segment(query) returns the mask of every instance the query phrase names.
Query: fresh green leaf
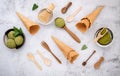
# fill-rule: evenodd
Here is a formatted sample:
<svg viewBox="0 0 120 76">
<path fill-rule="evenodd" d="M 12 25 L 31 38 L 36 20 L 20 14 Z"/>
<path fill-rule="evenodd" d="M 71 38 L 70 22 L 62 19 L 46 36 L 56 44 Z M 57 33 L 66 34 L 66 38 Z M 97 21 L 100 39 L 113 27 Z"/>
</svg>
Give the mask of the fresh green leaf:
<svg viewBox="0 0 120 76">
<path fill-rule="evenodd" d="M 16 37 L 21 34 L 19 32 L 15 32 L 14 35 Z"/>
<path fill-rule="evenodd" d="M 16 38 L 18 35 L 22 35 L 23 33 L 21 28 L 19 29 L 15 27 L 13 28 L 15 32 L 14 35 Z"/>
<path fill-rule="evenodd" d="M 32 9 L 33 11 L 37 9 L 38 7 L 39 6 L 35 3 L 34 2 Z"/>
<path fill-rule="evenodd" d="M 15 27 L 14 26 L 14 31 L 19 31 L 19 29 Z"/>
<path fill-rule="evenodd" d="M 88 48 L 85 44 L 84 44 L 81 49 L 82 50 L 84 50 Z"/>
<path fill-rule="evenodd" d="M 20 34 L 23 34 L 21 27 L 19 31 L 20 31 Z"/>
</svg>

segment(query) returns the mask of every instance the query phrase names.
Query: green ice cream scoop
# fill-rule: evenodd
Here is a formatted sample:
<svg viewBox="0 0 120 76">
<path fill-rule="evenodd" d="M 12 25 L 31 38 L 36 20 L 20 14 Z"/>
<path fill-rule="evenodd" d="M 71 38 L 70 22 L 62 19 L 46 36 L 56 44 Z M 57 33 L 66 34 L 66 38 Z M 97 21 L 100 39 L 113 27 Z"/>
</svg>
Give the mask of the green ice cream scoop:
<svg viewBox="0 0 120 76">
<path fill-rule="evenodd" d="M 17 46 L 19 46 L 23 44 L 24 40 L 22 36 L 18 36 L 15 38 L 15 42 Z"/>
<path fill-rule="evenodd" d="M 14 34 L 15 32 L 14 31 L 10 31 L 8 34 L 8 38 L 10 39 L 14 39 L 15 38 Z"/>
<path fill-rule="evenodd" d="M 58 17 L 58 18 L 55 19 L 55 24 L 56 26 L 61 28 L 65 26 L 65 22 L 63 18 Z"/>
<path fill-rule="evenodd" d="M 16 48 L 16 45 L 14 40 L 12 39 L 8 39 L 6 43 L 7 47 L 12 48 Z"/>
</svg>

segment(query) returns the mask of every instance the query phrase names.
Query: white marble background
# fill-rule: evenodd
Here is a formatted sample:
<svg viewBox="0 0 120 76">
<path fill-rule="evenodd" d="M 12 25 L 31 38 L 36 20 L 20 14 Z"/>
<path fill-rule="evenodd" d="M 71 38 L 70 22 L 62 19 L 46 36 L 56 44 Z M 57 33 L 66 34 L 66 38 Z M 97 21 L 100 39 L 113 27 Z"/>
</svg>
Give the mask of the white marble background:
<svg viewBox="0 0 120 76">
<path fill-rule="evenodd" d="M 5 0 L 0 0 L 0 76 L 119 76 L 120 74 L 120 22 L 120 9 L 119 4 L 120 6 L 120 0 Z M 58 17 L 59 16 L 64 18 L 65 19 L 70 14 L 77 8 L 81 5 L 83 7 L 79 14 L 77 15 L 73 21 L 74 22 L 68 23 L 66 22 L 67 27 L 71 30 L 81 39 L 81 43 L 79 44 L 74 41 L 63 29 L 57 28 L 55 27 L 54 23 L 49 24 L 51 25 L 45 26 L 40 24 L 37 18 L 37 15 L 40 9 L 41 9 L 48 6 L 51 2 L 55 4 L 56 7 L 54 11 L 54 17 Z M 24 33 L 26 37 L 26 40 L 24 46 L 17 50 L 14 49 L 12 50 L 6 47 L 3 42 L 3 36 L 6 30 L 13 27 L 13 26 L 20 27 L 22 28 Z M 75 26 L 76 22 L 96 8 L 96 6 L 100 6 L 98 5 L 105 5 L 105 7 L 98 17 L 95 21 L 91 28 L 85 33 L 82 33 L 78 30 L 77 30 Z M 112 45 L 106 48 L 102 48 L 98 46 L 92 41 L 96 30 L 104 26 L 105 26 L 109 28 L 113 31 L 114 35 L 114 39 Z M 51 39 L 51 35 L 53 35 L 63 41 L 71 47 L 75 49 L 80 55 L 74 63 L 75 64 L 70 64 L 56 45 Z M 41 28 L 38 33 L 33 36 L 29 34 L 29 33 L 26 29 L 23 24 L 20 20 L 16 15 L 16 11 L 17 11 L 23 14 L 27 17 L 39 23 Z M 62 62 L 62 64 L 59 64 L 53 57 L 53 56 L 42 47 L 41 48 L 40 43 L 42 40 L 46 41 L 50 46 L 50 47 L 54 53 Z M 41 65 L 44 69 L 41 71 L 30 61 L 28 60 L 26 56 L 28 52 L 32 52 L 37 60 Z M 49 67 L 46 66 L 41 59 L 36 53 L 36 49 L 39 49 L 44 55 L 45 56 L 52 60 L 52 65 Z M 105 59 L 100 68 L 101 69 L 95 70 L 93 66 L 94 64 L 101 56 L 105 56 Z M 70 8 L 66 14 L 61 14 L 61 8 L 69 2 L 70 1 L 74 4 Z M 97 51 L 95 55 L 89 60 L 87 65 L 84 67 L 81 65 L 83 61 L 87 59 L 87 57 L 91 54 L 94 49 Z M 39 6 L 38 10 L 32 11 L 32 6 L 36 2 Z M 81 48 L 84 43 L 88 46 L 88 49 L 82 51 Z"/>
</svg>

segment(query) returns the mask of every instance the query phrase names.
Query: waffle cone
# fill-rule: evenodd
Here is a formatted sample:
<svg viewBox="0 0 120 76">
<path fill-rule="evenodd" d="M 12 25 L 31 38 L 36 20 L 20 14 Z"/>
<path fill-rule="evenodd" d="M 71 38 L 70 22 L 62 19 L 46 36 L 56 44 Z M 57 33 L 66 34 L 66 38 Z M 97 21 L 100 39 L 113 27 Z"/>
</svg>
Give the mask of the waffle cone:
<svg viewBox="0 0 120 76">
<path fill-rule="evenodd" d="M 70 47 L 63 43 L 63 42 L 52 36 L 52 38 L 53 40 L 60 49 L 64 55 L 70 62 L 71 63 L 73 63 L 74 59 L 75 61 L 76 59 L 79 55 L 77 52 Z"/>
<path fill-rule="evenodd" d="M 17 15 L 21 20 L 27 29 L 30 33 L 30 34 L 34 35 L 40 28 L 38 24 L 27 18 L 21 14 L 17 12 L 16 13 Z"/>
<path fill-rule="evenodd" d="M 82 19 L 81 20 L 81 21 L 76 24 L 76 26 L 78 29 L 79 30 L 82 32 L 86 32 L 91 26 L 99 14 L 103 8 L 105 6 L 99 6 L 98 8 L 91 13 L 87 15 L 87 16 Z"/>
</svg>

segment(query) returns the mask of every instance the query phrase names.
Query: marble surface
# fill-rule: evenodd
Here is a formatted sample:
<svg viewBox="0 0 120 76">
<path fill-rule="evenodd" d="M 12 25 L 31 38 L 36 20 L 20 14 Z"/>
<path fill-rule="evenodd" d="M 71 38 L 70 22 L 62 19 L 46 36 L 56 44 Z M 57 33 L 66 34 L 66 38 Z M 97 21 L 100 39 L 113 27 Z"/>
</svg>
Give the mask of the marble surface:
<svg viewBox="0 0 120 76">
<path fill-rule="evenodd" d="M 120 36 L 120 9 L 119 4 L 120 6 L 120 0 L 1 0 L 0 5 L 0 76 L 119 76 L 120 74 L 120 42 L 119 44 Z M 63 17 L 64 19 L 76 9 L 81 6 L 82 6 L 82 10 L 80 12 L 71 23 L 66 23 L 67 27 L 72 31 L 81 39 L 81 43 L 79 44 L 74 41 L 64 30 L 60 28 L 56 28 L 53 22 L 47 26 L 40 24 L 37 18 L 37 15 L 40 9 L 41 9 L 48 6 L 51 2 L 55 4 L 56 7 L 54 11 L 54 18 L 60 16 L 58 17 Z M 26 37 L 26 40 L 24 46 L 19 49 L 10 49 L 5 46 L 3 42 L 3 36 L 6 30 L 13 27 L 13 26 L 20 27 L 22 28 L 24 33 Z M 105 7 L 95 21 L 92 26 L 86 33 L 82 33 L 78 30 L 76 29 L 75 25 L 79 20 L 92 11 L 99 5 L 105 5 Z M 104 48 L 97 46 L 93 41 L 94 35 L 97 29 L 101 28 L 101 27 L 105 26 L 111 29 L 114 35 L 114 39 L 112 45 L 108 47 Z M 52 35 L 58 38 L 62 41 L 63 41 L 71 47 L 75 49 L 80 55 L 77 59 L 73 64 L 69 63 L 60 50 L 56 45 L 51 38 L 51 34 Z M 15 11 L 17 11 L 23 14 L 27 17 L 33 20 L 39 24 L 41 28 L 34 36 L 30 35 L 30 34 L 26 29 L 23 24 L 17 16 Z M 47 42 L 54 53 L 62 62 L 62 64 L 59 64 L 53 57 L 53 56 L 42 47 L 40 46 L 40 42 L 43 41 L 43 40 Z M 30 53 L 28 52 L 32 52 L 37 60 L 43 68 L 42 72 L 30 61 L 27 58 L 27 53 Z M 44 64 L 41 58 L 37 55 L 36 50 L 37 49 L 39 49 L 43 54 L 45 56 L 51 60 L 53 64 L 49 67 Z M 94 64 L 101 56 L 104 56 L 105 60 L 102 64 L 100 68 L 101 69 L 95 70 L 93 66 Z M 72 7 L 68 10 L 66 14 L 61 14 L 61 8 L 69 2 L 70 1 L 74 2 L 73 3 Z M 91 54 L 93 50 L 96 50 L 96 54 L 89 60 L 87 65 L 84 67 L 81 65 L 83 61 L 87 59 L 87 57 Z M 40 6 L 37 10 L 33 11 L 31 10 L 32 6 L 35 2 L 36 3 Z M 84 43 L 88 46 L 88 49 L 82 51 L 81 48 Z"/>
</svg>

